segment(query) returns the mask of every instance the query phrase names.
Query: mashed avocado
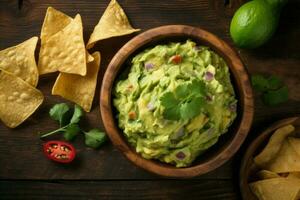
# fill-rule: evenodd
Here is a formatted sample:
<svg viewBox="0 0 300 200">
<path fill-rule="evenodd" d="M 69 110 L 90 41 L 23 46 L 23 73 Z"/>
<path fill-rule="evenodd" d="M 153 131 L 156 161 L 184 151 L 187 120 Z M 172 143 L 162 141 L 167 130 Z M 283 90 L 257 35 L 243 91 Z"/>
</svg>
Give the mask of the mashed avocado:
<svg viewBox="0 0 300 200">
<path fill-rule="evenodd" d="M 117 81 L 113 90 L 114 94 L 113 103 L 118 112 L 118 122 L 119 126 L 123 131 L 130 144 L 146 159 L 157 159 L 164 162 L 176 165 L 176 167 L 185 167 L 191 164 L 195 158 L 217 142 L 218 138 L 224 133 L 236 117 L 236 104 L 237 102 L 230 79 L 229 70 L 224 60 L 218 55 L 207 47 L 203 46 L 198 46 L 193 42 L 188 40 L 184 43 L 172 43 L 165 45 L 158 45 L 153 48 L 147 49 L 135 56 L 132 60 L 132 65 L 128 74 L 125 75 Z"/>
</svg>

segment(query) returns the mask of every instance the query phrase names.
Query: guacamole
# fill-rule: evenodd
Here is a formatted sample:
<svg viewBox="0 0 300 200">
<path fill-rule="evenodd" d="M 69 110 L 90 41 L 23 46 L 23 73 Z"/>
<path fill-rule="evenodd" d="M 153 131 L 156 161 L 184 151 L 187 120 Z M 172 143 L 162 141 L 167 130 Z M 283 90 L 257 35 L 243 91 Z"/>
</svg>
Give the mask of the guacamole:
<svg viewBox="0 0 300 200">
<path fill-rule="evenodd" d="M 113 103 L 117 111 L 118 125 L 123 131 L 128 141 L 135 149 L 140 154 L 147 159 L 155 159 L 181 167 L 189 166 L 195 159 L 195 158 L 217 142 L 219 137 L 225 132 L 236 117 L 236 106 L 237 102 L 233 88 L 230 80 L 230 76 L 228 67 L 223 59 L 209 48 L 204 46 L 198 46 L 195 42 L 188 40 L 184 43 L 172 43 L 164 45 L 159 45 L 145 50 L 134 57 L 131 62 L 131 67 L 129 73 L 121 75 L 119 79 L 117 80 L 113 89 Z"/>
</svg>

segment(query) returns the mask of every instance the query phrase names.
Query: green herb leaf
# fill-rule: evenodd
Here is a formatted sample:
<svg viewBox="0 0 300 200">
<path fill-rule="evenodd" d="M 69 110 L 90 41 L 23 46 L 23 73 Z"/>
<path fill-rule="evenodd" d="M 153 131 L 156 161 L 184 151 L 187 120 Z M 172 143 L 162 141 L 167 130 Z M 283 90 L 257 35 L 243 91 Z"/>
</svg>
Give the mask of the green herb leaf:
<svg viewBox="0 0 300 200">
<path fill-rule="evenodd" d="M 263 94 L 263 100 L 265 104 L 272 106 L 282 103 L 288 100 L 288 90 L 286 86 L 284 86 L 280 88 L 280 89 L 272 91 L 269 91 Z"/>
<path fill-rule="evenodd" d="M 82 129 L 80 129 L 78 124 L 69 124 L 64 130 L 64 131 L 63 135 L 66 140 L 70 141 L 74 139 L 78 134 L 81 130 Z"/>
<path fill-rule="evenodd" d="M 268 89 L 273 90 L 275 90 L 279 89 L 282 85 L 283 87 L 283 84 L 281 80 L 277 77 L 275 76 L 271 76 L 268 80 Z"/>
<path fill-rule="evenodd" d="M 176 106 L 168 108 L 167 109 L 166 107 L 163 113 L 164 118 L 170 120 L 180 120 L 181 115 L 180 114 L 180 107 Z"/>
<path fill-rule="evenodd" d="M 166 108 L 171 108 L 175 106 L 179 103 L 181 102 L 179 101 L 178 101 L 172 92 L 166 92 L 160 99 L 162 105 Z"/>
<path fill-rule="evenodd" d="M 60 126 L 64 126 L 67 120 L 68 116 L 68 114 L 67 114 L 70 109 L 68 105 L 65 103 L 59 103 L 61 104 L 57 104 L 52 107 L 49 112 L 50 116 L 53 120 L 55 120 L 59 122 Z"/>
<path fill-rule="evenodd" d="M 107 138 L 106 134 L 98 129 L 93 129 L 89 131 L 84 133 L 85 135 L 85 144 L 90 147 L 95 149 L 101 146 L 107 139 Z"/>
<path fill-rule="evenodd" d="M 191 83 L 187 84 L 179 85 L 176 89 L 175 87 L 174 93 L 170 92 L 167 92 L 160 98 L 161 104 L 164 108 L 163 115 L 165 119 L 172 120 L 181 120 L 179 119 L 187 120 L 192 118 L 197 115 L 201 113 L 201 107 L 205 102 L 203 98 L 205 91 L 205 85 L 203 82 L 194 80 Z"/>
<path fill-rule="evenodd" d="M 268 90 L 269 84 L 267 79 L 261 75 L 253 75 L 251 78 L 252 85 L 255 90 L 259 92 L 263 92 Z"/>
<path fill-rule="evenodd" d="M 199 80 L 193 80 L 191 84 L 190 85 L 189 89 L 192 95 L 200 97 L 204 96 L 202 95 L 205 94 L 205 83 Z"/>
<path fill-rule="evenodd" d="M 78 123 L 80 120 L 81 116 L 83 116 L 83 111 L 81 107 L 75 104 L 74 108 L 74 112 L 72 117 L 70 123 Z"/>
<path fill-rule="evenodd" d="M 273 106 L 281 103 L 288 100 L 288 90 L 286 86 L 283 86 L 283 82 L 277 77 L 275 76 L 271 76 L 268 78 L 266 78 L 261 75 L 253 75 L 251 78 L 252 84 L 255 90 L 262 92 L 262 96 L 263 102 L 267 105 Z"/>
<path fill-rule="evenodd" d="M 187 120 L 192 118 L 196 116 L 200 113 L 201 109 L 199 109 L 203 106 L 204 102 L 204 98 L 200 97 L 196 97 L 192 99 L 191 100 L 190 102 L 186 102 L 181 105 L 180 110 L 180 114 L 182 119 Z"/>
</svg>

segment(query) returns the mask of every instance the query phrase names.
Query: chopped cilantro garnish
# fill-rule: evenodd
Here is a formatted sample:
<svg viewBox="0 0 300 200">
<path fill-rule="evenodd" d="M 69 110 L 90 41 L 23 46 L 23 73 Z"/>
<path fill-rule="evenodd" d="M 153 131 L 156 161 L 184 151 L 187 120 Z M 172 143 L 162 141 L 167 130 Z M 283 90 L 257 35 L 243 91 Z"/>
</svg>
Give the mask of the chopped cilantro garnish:
<svg viewBox="0 0 300 200">
<path fill-rule="evenodd" d="M 163 115 L 165 119 L 172 120 L 181 120 L 179 119 L 187 120 L 192 118 L 200 114 L 201 108 L 205 102 L 204 98 L 205 90 L 205 86 L 203 82 L 198 80 L 194 80 L 188 84 L 179 85 L 173 92 L 166 92 L 160 99 L 161 103 L 164 108 Z"/>
</svg>

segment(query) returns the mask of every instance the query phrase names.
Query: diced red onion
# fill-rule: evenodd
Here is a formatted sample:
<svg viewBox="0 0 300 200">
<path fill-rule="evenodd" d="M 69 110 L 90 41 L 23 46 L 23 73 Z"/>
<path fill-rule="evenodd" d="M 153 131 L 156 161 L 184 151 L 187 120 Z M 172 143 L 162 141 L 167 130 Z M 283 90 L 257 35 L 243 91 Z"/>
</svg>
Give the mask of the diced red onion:
<svg viewBox="0 0 300 200">
<path fill-rule="evenodd" d="M 229 105 L 229 110 L 232 112 L 236 112 L 237 107 L 236 103 L 233 103 Z"/>
<path fill-rule="evenodd" d="M 205 73 L 205 77 L 204 77 L 206 81 L 210 81 L 213 80 L 214 76 L 214 74 L 208 71 Z"/>
<path fill-rule="evenodd" d="M 150 70 L 154 68 L 154 64 L 152 63 L 145 63 L 145 65 L 144 66 L 146 70 Z"/>
<path fill-rule="evenodd" d="M 207 95 L 206 97 L 205 95 L 205 100 L 209 102 L 211 102 L 213 99 L 213 97 L 209 95 Z"/>
<path fill-rule="evenodd" d="M 177 153 L 176 156 L 178 159 L 182 160 L 187 156 L 181 151 Z"/>
<path fill-rule="evenodd" d="M 177 132 L 171 135 L 171 139 L 175 140 L 183 136 L 184 136 L 185 132 L 184 134 L 184 129 L 182 128 L 180 128 Z"/>
<path fill-rule="evenodd" d="M 155 105 L 154 107 L 153 103 L 149 102 L 147 105 L 147 109 L 150 111 L 153 111 L 155 109 Z"/>
</svg>

